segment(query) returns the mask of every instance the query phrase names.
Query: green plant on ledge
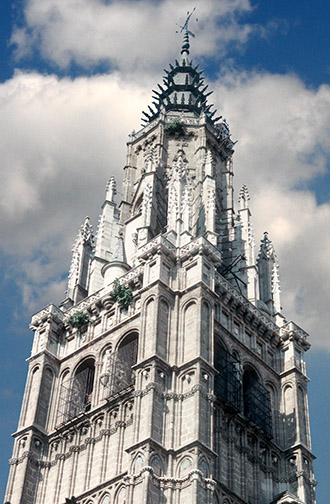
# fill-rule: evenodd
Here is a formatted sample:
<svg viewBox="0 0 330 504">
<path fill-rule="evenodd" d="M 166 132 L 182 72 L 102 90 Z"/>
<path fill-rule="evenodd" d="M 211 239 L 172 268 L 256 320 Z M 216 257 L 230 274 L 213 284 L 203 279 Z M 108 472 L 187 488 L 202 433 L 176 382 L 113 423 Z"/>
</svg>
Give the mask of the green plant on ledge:
<svg viewBox="0 0 330 504">
<path fill-rule="evenodd" d="M 113 289 L 110 294 L 122 307 L 126 309 L 131 305 L 133 304 L 134 298 L 133 294 L 130 288 L 121 284 L 120 283 L 118 279 L 119 278 L 115 278 L 113 286 Z"/>
<path fill-rule="evenodd" d="M 67 322 L 74 328 L 75 328 L 79 329 L 90 321 L 89 317 L 88 316 L 85 312 L 82 311 L 78 311 L 68 317 Z"/>
<path fill-rule="evenodd" d="M 180 120 L 181 119 L 175 118 L 177 119 L 174 119 L 170 122 L 165 124 L 164 129 L 166 133 L 167 131 L 170 135 L 174 135 L 176 134 L 180 135 L 184 135 L 185 132 L 184 125 Z"/>
</svg>

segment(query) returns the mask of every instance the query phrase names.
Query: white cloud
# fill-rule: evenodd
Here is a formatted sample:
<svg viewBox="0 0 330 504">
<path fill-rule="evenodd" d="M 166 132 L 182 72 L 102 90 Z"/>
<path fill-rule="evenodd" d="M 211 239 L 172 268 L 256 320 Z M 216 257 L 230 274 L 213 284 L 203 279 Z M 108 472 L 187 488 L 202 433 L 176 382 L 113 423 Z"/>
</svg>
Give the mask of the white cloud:
<svg viewBox="0 0 330 504">
<path fill-rule="evenodd" d="M 2 179 L 0 187 L 0 251 L 13 257 L 11 273 L 20 284 L 24 301 L 32 311 L 55 298 L 50 295 L 57 293 L 55 300 L 60 300 L 59 287 L 64 294 L 65 286 L 61 278 L 69 266 L 72 243 L 86 214 L 90 214 L 95 226 L 102 202 L 106 182 L 112 174 L 121 179 L 125 158 L 125 144 L 128 134 L 139 122 L 141 110 L 150 96 L 134 84 L 123 83 L 118 75 L 75 79 L 59 79 L 55 76 L 43 76 L 37 73 L 17 73 L 12 79 L 0 85 L 0 154 Z"/>
<path fill-rule="evenodd" d="M 308 89 L 299 78 L 293 75 L 277 75 L 257 73 L 251 74 L 227 73 L 215 83 L 215 99 L 217 99 L 218 108 L 228 120 L 232 130 L 233 139 L 238 141 L 236 148 L 235 163 L 238 167 L 236 174 L 240 184 L 246 183 L 262 189 L 267 184 L 275 184 L 279 189 L 288 187 L 292 188 L 296 185 L 326 171 L 326 164 L 330 149 L 329 133 L 330 125 L 330 95 L 328 86 L 323 86 L 316 90 Z"/>
<path fill-rule="evenodd" d="M 191 10 L 191 2 L 187 0 L 180 2 L 180 7 L 175 0 L 165 0 L 157 2 L 150 0 L 141 0 L 137 2 L 117 0 L 110 2 L 99 0 L 72 0 L 64 2 L 60 0 L 26 0 L 24 24 L 13 31 L 12 42 L 16 47 L 16 54 L 19 59 L 35 50 L 39 51 L 43 58 L 63 68 L 68 67 L 72 61 L 86 68 L 106 61 L 113 67 L 125 72 L 138 73 L 143 69 L 149 73 L 153 70 L 158 70 L 160 61 L 167 62 L 177 56 L 177 48 L 180 43 L 175 34 L 175 21 L 183 25 L 187 10 Z M 227 45 L 235 43 L 244 44 L 252 33 L 258 31 L 257 26 L 240 22 L 240 15 L 248 12 L 252 9 L 249 0 L 200 0 L 196 2 L 197 10 L 193 20 L 198 16 L 199 21 L 193 23 L 192 28 L 198 37 L 196 56 L 213 54 L 216 50 L 219 58 Z"/>
<path fill-rule="evenodd" d="M 77 225 L 77 210 L 82 220 L 86 211 L 95 212 L 95 197 L 97 193 L 102 197 L 102 188 L 111 173 L 120 174 L 125 161 L 125 142 L 127 135 L 138 121 L 142 107 L 148 98 L 138 86 L 122 83 L 118 76 L 96 76 L 92 78 L 66 79 L 61 80 L 54 76 L 43 76 L 36 73 L 27 74 L 17 73 L 14 78 L 0 85 L 0 148 L 3 177 L 0 192 L 1 227 L 5 234 L 1 246 L 7 253 L 14 245 L 17 251 L 31 252 L 34 248 L 36 237 L 39 242 L 63 232 L 63 223 L 74 220 Z"/>
<path fill-rule="evenodd" d="M 330 349 L 329 340 L 330 312 L 329 313 L 330 284 L 327 280 L 330 272 L 330 235 L 329 231 L 330 213 L 330 203 L 317 205 L 314 197 L 309 191 L 280 190 L 274 186 L 265 187 L 254 199 L 253 210 L 253 219 L 260 238 L 263 230 L 269 231 L 269 235 L 273 242 L 280 262 L 280 275 L 281 281 L 283 314 L 310 333 L 310 342 L 315 346 L 319 346 Z"/>
</svg>

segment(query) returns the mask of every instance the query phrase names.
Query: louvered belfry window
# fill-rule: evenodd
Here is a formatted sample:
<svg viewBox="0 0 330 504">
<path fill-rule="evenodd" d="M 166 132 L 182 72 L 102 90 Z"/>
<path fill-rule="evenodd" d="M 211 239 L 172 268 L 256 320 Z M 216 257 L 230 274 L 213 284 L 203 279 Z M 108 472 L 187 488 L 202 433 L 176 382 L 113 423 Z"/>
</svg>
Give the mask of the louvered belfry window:
<svg viewBox="0 0 330 504">
<path fill-rule="evenodd" d="M 103 383 L 104 389 L 104 398 L 109 398 L 133 385 L 135 380 L 135 375 L 133 367 L 137 359 L 137 353 L 138 343 L 136 335 L 126 338 L 118 350 L 110 355 L 107 372 L 101 377 L 101 383 Z"/>
<path fill-rule="evenodd" d="M 220 343 L 216 341 L 215 345 L 214 366 L 218 372 L 218 373 L 215 377 L 214 391 L 220 400 L 226 403 L 226 406 L 238 411 L 241 409 L 241 387 L 242 389 L 240 362 L 233 357 Z"/>
<path fill-rule="evenodd" d="M 256 374 L 253 370 L 246 370 L 243 375 L 243 390 L 244 410 L 244 414 L 247 420 L 251 421 L 257 428 L 263 432 L 263 434 L 270 438 L 272 437 L 272 419 L 271 412 L 270 395 L 266 388 L 260 383 Z"/>
<path fill-rule="evenodd" d="M 57 424 L 65 422 L 81 414 L 88 412 L 91 408 L 91 404 L 94 381 L 95 366 L 94 359 L 87 359 L 79 366 L 74 376 L 64 382 L 61 387 L 59 401 L 57 419 Z"/>
</svg>

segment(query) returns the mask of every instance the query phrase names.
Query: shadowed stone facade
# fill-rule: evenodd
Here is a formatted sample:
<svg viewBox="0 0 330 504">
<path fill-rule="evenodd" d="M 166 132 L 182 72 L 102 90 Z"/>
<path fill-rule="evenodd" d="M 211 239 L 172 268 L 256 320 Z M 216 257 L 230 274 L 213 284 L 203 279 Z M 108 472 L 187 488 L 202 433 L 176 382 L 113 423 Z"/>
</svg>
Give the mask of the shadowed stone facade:
<svg viewBox="0 0 330 504">
<path fill-rule="evenodd" d="M 32 317 L 31 328 L 35 333 L 22 409 L 13 451 L 6 500 L 12 504 L 63 504 L 73 497 L 81 504 L 258 504 L 315 504 L 313 467 L 307 399 L 307 379 L 303 355 L 310 346 L 305 332 L 281 314 L 278 259 L 266 232 L 256 259 L 248 189 L 244 186 L 240 191 L 238 210 L 234 212 L 233 183 L 233 147 L 228 124 L 212 112 L 202 74 L 189 59 L 189 40 L 186 32 L 180 60 L 166 72 L 164 83 L 155 93 L 155 104 L 145 116 L 146 126 L 129 136 L 121 204 L 115 203 L 116 185 L 113 178 L 109 180 L 95 239 L 87 217 L 74 244 L 66 298 L 60 306 L 49 305 Z M 118 277 L 122 295 L 134 296 L 132 303 L 113 293 Z"/>
</svg>

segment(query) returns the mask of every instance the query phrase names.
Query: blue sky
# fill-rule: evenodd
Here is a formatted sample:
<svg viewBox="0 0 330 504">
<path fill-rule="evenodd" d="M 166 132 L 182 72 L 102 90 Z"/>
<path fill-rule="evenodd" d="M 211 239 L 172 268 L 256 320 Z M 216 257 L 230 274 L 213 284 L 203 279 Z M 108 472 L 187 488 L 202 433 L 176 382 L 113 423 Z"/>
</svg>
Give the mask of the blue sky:
<svg viewBox="0 0 330 504">
<path fill-rule="evenodd" d="M 90 215 L 95 228 L 107 178 L 114 174 L 119 182 L 125 161 L 125 141 L 130 130 L 139 128 L 141 112 L 151 101 L 151 89 L 162 80 L 163 68 L 177 56 L 181 41 L 175 33 L 175 23 L 183 20 L 186 11 L 196 6 L 199 21 L 191 26 L 197 37 L 192 41 L 191 56 L 204 69 L 218 110 L 228 121 L 237 144 L 234 162 L 236 195 L 244 182 L 249 186 L 257 245 L 267 229 L 280 259 L 283 313 L 309 332 L 312 348 L 306 356 L 308 375 L 311 379 L 309 394 L 313 449 L 317 457 L 315 465 L 318 504 L 327 503 L 330 490 L 327 469 L 330 465 L 329 453 L 329 298 L 330 243 L 329 230 L 330 209 L 329 140 L 330 118 L 328 9 L 324 1 L 290 1 L 208 0 L 189 2 L 133 0 L 127 1 L 75 0 L 39 0 L 13 1 L 1 0 L 0 7 L 0 162 L 2 177 L 0 192 L 0 313 L 2 322 L 0 448 L 0 499 L 4 493 L 12 447 L 10 435 L 16 429 L 32 340 L 28 325 L 32 314 L 50 302 L 60 303 L 64 293 L 72 243 L 85 215 Z"/>
</svg>

